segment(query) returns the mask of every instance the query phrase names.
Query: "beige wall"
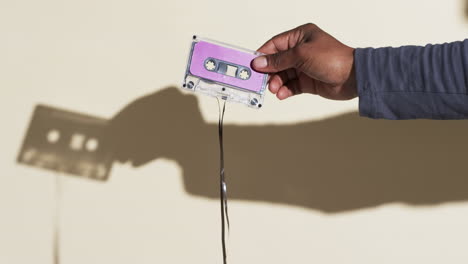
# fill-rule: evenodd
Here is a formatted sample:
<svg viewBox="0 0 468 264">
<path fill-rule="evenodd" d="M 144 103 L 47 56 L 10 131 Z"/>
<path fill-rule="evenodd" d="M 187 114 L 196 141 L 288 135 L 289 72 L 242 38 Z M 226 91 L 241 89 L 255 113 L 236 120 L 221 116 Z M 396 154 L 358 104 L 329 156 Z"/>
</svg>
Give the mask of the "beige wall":
<svg viewBox="0 0 468 264">
<path fill-rule="evenodd" d="M 465 3 L 461 0 L 325 1 L 246 1 L 239 3 L 220 1 L 118 1 L 104 0 L 61 1 L 1 0 L 0 5 L 0 117 L 2 121 L 0 137 L 0 264 L 51 263 L 51 225 L 54 202 L 54 173 L 17 165 L 15 160 L 34 106 L 41 103 L 110 118 L 133 100 L 166 87 L 180 84 L 190 38 L 194 33 L 253 49 L 275 34 L 305 22 L 314 22 L 349 45 L 357 47 L 418 44 L 466 39 Z M 227 156 L 229 187 L 234 199 L 229 203 L 232 226 L 229 250 L 231 263 L 465 263 L 468 259 L 468 177 L 466 172 L 467 126 L 462 122 L 409 122 L 401 123 L 361 120 L 345 113 L 356 111 L 358 101 L 332 102 L 310 96 L 303 96 L 282 102 L 269 95 L 261 112 L 229 104 L 226 115 L 228 146 L 258 142 L 262 148 L 253 152 L 250 162 L 241 158 L 250 148 L 242 149 Z M 175 147 L 165 146 L 166 153 L 158 153 L 144 165 L 134 168 L 129 164 L 115 164 L 110 181 L 102 184 L 71 177 L 62 177 L 63 263 L 221 263 L 218 204 L 208 186 L 216 185 L 215 125 L 217 114 L 216 100 L 197 96 L 200 114 L 213 131 L 210 135 L 196 135 L 211 141 L 189 165 L 177 159 L 184 148 L 174 136 L 161 140 L 161 135 L 154 134 L 155 140 L 172 142 Z M 173 102 L 163 102 L 167 109 L 154 114 L 154 126 L 170 132 L 171 120 L 197 114 L 197 107 L 184 105 L 193 97 L 173 95 Z M 281 171 L 278 157 L 299 154 L 304 158 L 290 170 Z M 281 135 L 296 137 L 297 148 L 286 145 Z M 278 144 L 287 151 L 271 150 L 271 144 Z M 243 131 L 255 131 L 253 138 L 245 138 Z M 193 173 L 214 172 L 212 177 Z"/>
</svg>

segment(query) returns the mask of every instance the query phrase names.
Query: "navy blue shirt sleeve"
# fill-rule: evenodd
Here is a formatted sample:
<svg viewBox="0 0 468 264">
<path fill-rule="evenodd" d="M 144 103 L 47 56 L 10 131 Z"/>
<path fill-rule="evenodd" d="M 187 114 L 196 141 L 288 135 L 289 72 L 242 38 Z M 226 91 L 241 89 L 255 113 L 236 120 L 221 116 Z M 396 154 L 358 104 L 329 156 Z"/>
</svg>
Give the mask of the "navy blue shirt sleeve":
<svg viewBox="0 0 468 264">
<path fill-rule="evenodd" d="M 437 45 L 417 46 L 406 46 L 398 48 L 355 49 L 355 66 L 358 90 L 360 115 L 372 118 L 397 119 L 415 119 L 419 118 L 432 119 L 468 119 L 468 39 L 461 42 L 456 42 Z"/>
</svg>

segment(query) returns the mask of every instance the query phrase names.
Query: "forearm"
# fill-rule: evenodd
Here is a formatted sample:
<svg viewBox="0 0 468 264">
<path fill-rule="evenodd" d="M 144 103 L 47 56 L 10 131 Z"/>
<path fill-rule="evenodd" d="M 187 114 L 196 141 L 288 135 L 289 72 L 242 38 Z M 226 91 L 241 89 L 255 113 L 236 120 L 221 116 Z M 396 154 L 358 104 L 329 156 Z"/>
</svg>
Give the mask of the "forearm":
<svg viewBox="0 0 468 264">
<path fill-rule="evenodd" d="M 424 47 L 412 46 L 407 46 L 399 48 L 355 49 L 355 63 L 359 100 L 360 115 L 373 118 L 400 119 L 429 118 L 434 119 L 468 119 L 468 93 L 467 89 L 468 73 L 468 40 L 461 42 L 456 42 L 438 45 L 428 45 Z"/>
</svg>

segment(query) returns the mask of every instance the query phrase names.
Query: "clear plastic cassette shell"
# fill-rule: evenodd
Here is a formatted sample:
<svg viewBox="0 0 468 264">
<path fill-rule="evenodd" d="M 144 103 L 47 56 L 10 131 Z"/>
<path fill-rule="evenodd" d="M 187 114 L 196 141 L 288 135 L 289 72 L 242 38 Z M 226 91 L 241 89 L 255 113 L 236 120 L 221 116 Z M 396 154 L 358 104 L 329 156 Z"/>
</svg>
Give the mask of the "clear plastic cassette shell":
<svg viewBox="0 0 468 264">
<path fill-rule="evenodd" d="M 261 53 L 241 48 L 197 36 L 193 36 L 183 84 L 184 89 L 203 94 L 215 97 L 231 102 L 241 103 L 253 108 L 257 109 L 262 107 L 266 90 L 268 85 L 268 74 L 257 72 L 251 68 L 251 63 L 254 58 L 263 54 Z"/>
</svg>

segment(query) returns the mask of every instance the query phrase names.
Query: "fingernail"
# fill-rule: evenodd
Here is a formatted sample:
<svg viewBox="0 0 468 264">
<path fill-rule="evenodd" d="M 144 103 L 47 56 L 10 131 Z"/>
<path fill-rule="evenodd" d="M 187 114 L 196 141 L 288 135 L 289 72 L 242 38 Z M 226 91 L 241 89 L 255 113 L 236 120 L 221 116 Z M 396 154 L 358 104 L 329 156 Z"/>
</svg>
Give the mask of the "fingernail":
<svg viewBox="0 0 468 264">
<path fill-rule="evenodd" d="M 283 100 L 293 95 L 291 91 L 290 90 L 286 90 L 282 89 L 283 90 L 280 90 L 277 94 L 278 99 Z"/>
<path fill-rule="evenodd" d="M 279 100 L 283 100 L 287 97 L 284 90 L 280 90 L 277 94 L 277 96 Z"/>
<path fill-rule="evenodd" d="M 267 60 L 265 56 L 261 56 L 256 58 L 255 58 L 253 62 L 253 66 L 256 68 L 265 68 L 267 65 Z"/>
<path fill-rule="evenodd" d="M 270 82 L 269 86 L 271 90 L 277 92 L 278 89 L 280 88 L 277 82 Z"/>
</svg>

